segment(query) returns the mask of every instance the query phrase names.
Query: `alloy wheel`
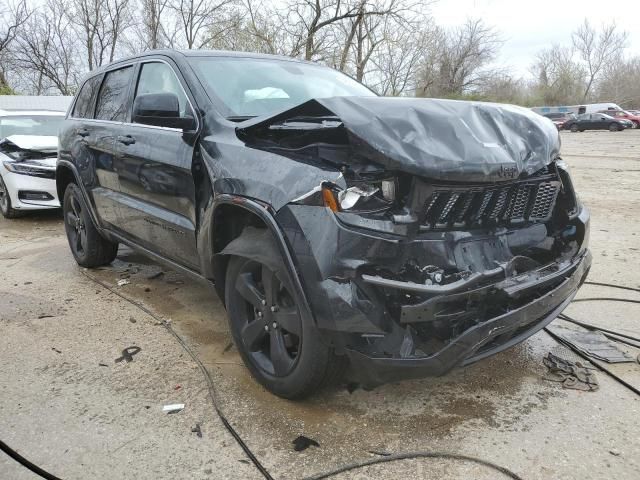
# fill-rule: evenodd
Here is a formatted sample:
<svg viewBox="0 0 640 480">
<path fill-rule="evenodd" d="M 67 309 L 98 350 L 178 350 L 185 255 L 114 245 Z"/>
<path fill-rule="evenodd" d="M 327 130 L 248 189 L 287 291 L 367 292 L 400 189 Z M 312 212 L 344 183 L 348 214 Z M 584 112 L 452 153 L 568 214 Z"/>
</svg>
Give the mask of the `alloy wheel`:
<svg viewBox="0 0 640 480">
<path fill-rule="evenodd" d="M 245 263 L 236 279 L 235 289 L 245 302 L 244 315 L 236 320 L 239 333 L 246 350 L 256 365 L 268 374 L 280 377 L 288 375 L 294 368 L 299 356 L 302 339 L 302 324 L 298 308 L 289 290 L 276 273 L 266 266 L 250 260 Z"/>
<path fill-rule="evenodd" d="M 0 207 L 4 213 L 5 212 L 6 212 L 8 208 L 8 193 L 5 185 L 2 178 L 0 176 Z"/>
<path fill-rule="evenodd" d="M 70 210 L 66 212 L 65 221 L 68 226 L 68 231 L 71 245 L 77 255 L 81 256 L 86 252 L 87 246 L 87 234 L 82 215 L 82 207 L 76 196 L 72 195 L 69 200 Z"/>
</svg>

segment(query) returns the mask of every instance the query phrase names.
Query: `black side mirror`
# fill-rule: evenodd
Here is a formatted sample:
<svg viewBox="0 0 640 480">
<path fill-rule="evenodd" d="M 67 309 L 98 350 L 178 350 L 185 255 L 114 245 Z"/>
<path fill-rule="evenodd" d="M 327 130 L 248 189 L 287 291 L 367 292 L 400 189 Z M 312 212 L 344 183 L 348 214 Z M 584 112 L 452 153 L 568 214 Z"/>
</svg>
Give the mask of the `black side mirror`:
<svg viewBox="0 0 640 480">
<path fill-rule="evenodd" d="M 192 117 L 181 117 L 178 96 L 172 93 L 155 93 L 136 96 L 133 107 L 133 122 L 149 125 L 187 130 L 195 128 L 195 119 Z"/>
</svg>

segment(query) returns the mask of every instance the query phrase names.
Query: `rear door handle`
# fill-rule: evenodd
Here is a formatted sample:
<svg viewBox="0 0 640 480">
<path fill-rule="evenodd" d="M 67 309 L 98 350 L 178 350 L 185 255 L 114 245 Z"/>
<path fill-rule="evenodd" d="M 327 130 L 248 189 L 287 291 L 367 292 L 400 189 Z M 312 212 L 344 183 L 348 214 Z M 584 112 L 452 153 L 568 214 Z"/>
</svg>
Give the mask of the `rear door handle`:
<svg viewBox="0 0 640 480">
<path fill-rule="evenodd" d="M 135 139 L 131 136 L 129 135 L 125 135 L 127 136 L 119 136 L 117 137 L 117 141 L 125 145 L 130 145 L 135 143 Z"/>
<path fill-rule="evenodd" d="M 88 129 L 84 128 L 77 130 L 77 134 L 82 137 L 86 137 L 90 135 L 90 133 Z"/>
</svg>

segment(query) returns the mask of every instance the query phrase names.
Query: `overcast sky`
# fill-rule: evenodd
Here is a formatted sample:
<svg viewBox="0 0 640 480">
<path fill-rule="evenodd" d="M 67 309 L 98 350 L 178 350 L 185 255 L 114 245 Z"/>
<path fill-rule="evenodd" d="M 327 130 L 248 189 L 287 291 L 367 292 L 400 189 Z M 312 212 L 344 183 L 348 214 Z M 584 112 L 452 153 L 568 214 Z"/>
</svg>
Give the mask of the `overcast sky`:
<svg viewBox="0 0 640 480">
<path fill-rule="evenodd" d="M 626 54 L 635 55 L 640 54 L 640 3 L 635 0 L 620 1 L 604 0 L 536 0 L 532 1 L 518 0 L 439 0 L 431 8 L 436 23 L 442 26 L 452 26 L 462 24 L 468 17 L 481 18 L 489 25 L 496 27 L 505 41 L 498 61 L 499 65 L 510 66 L 517 75 L 530 77 L 529 68 L 537 51 L 554 43 L 571 45 L 571 33 L 586 17 L 594 25 L 615 21 L 618 27 L 629 32 L 629 47 Z"/>
</svg>

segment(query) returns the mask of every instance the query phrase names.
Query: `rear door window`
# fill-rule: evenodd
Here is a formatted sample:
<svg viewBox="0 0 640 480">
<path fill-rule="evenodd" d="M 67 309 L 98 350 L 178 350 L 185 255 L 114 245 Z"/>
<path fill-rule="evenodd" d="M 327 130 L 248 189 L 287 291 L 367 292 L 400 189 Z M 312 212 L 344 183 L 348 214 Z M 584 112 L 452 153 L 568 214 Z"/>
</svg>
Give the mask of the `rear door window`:
<svg viewBox="0 0 640 480">
<path fill-rule="evenodd" d="M 107 73 L 101 87 L 98 99 L 95 118 L 102 120 L 116 121 L 121 122 L 126 120 L 127 112 L 129 108 L 129 88 L 134 68 L 130 66 L 115 70 Z"/>
<path fill-rule="evenodd" d="M 96 76 L 87 80 L 78 94 L 73 110 L 72 117 L 79 118 L 93 118 L 95 99 L 100 83 L 100 77 Z"/>
</svg>

